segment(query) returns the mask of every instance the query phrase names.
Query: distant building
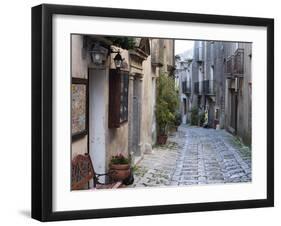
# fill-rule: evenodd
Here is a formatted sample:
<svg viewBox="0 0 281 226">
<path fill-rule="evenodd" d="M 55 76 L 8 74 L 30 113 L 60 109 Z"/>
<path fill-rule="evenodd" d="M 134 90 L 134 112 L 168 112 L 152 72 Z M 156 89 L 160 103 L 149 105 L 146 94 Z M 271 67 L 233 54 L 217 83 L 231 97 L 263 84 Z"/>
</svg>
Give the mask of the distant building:
<svg viewBox="0 0 281 226">
<path fill-rule="evenodd" d="M 176 62 L 176 74 L 180 82 L 181 110 L 183 122 L 187 114 L 187 122 L 189 118 L 187 112 L 192 108 L 198 109 L 199 115 L 203 114 L 208 115 L 204 125 L 213 128 L 223 128 L 232 133 L 238 136 L 247 144 L 251 145 L 251 106 L 252 108 L 251 99 L 252 80 L 251 69 L 252 43 L 246 43 L 224 42 L 210 41 L 195 41 L 193 51 L 193 60 L 187 61 L 178 58 Z M 189 81 L 191 81 L 191 91 L 189 94 Z M 187 102 L 188 110 L 184 107 Z"/>
<path fill-rule="evenodd" d="M 190 113 L 192 101 L 191 102 L 192 84 L 192 59 L 190 55 L 187 56 L 183 55 L 178 55 L 176 58 L 175 65 L 176 69 L 175 73 L 176 81 L 176 85 L 178 89 L 179 93 L 180 105 L 181 120 L 183 124 L 186 124 L 190 122 Z"/>
<path fill-rule="evenodd" d="M 223 63 L 223 49 L 220 42 L 206 41 L 195 41 L 194 52 L 193 76 L 194 80 L 194 102 L 193 106 L 198 108 L 200 113 L 206 112 L 208 116 L 207 119 L 208 119 L 207 123 L 209 127 L 215 128 L 218 124 L 220 128 L 224 128 L 224 124 L 225 118 L 224 119 L 225 91 L 224 64 Z"/>
</svg>

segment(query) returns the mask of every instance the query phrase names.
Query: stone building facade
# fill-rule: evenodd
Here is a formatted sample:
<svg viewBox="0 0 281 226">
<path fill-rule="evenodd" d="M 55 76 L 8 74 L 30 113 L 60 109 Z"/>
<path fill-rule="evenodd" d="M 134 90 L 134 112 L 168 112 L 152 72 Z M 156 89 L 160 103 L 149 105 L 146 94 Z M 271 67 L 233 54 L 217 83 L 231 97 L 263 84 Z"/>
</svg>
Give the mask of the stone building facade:
<svg viewBox="0 0 281 226">
<path fill-rule="evenodd" d="M 189 98 L 192 108 L 197 108 L 200 114 L 205 113 L 207 119 L 206 123 L 208 127 L 225 129 L 241 138 L 245 144 L 251 144 L 251 99 L 252 79 L 251 71 L 252 43 L 223 42 L 219 41 L 194 41 L 193 57 L 187 65 L 191 72 L 191 76 L 181 68 L 184 62 L 177 62 L 177 68 L 176 73 L 178 77 L 191 77 L 191 92 L 187 94 L 180 88 L 180 97 L 184 94 Z M 187 113 L 187 118 L 191 117 Z"/>
<path fill-rule="evenodd" d="M 188 53 L 189 56 L 184 55 L 180 55 L 176 56 L 175 61 L 175 75 L 176 87 L 178 88 L 179 94 L 180 111 L 181 115 L 181 122 L 185 124 L 190 123 L 190 113 L 192 106 L 192 95 L 191 97 L 192 89 L 192 59 Z"/>
<path fill-rule="evenodd" d="M 223 43 L 225 60 L 225 76 L 226 80 L 225 87 L 225 127 L 229 132 L 234 133 L 241 137 L 246 144 L 251 144 L 252 122 L 252 71 L 251 67 L 252 61 L 252 43 L 228 43 Z"/>
<path fill-rule="evenodd" d="M 193 72 L 194 84 L 194 102 L 193 106 L 198 108 L 200 113 L 207 112 L 207 120 L 208 126 L 216 128 L 217 124 L 220 128 L 224 128 L 224 123 L 225 119 L 224 116 L 225 94 L 224 62 L 223 57 L 223 49 L 220 42 L 206 41 L 195 41 L 194 52 Z"/>
<path fill-rule="evenodd" d="M 72 107 L 72 158 L 78 154 L 89 153 L 91 157 L 96 172 L 101 173 L 107 172 L 111 157 L 116 154 L 121 153 L 126 156 L 131 156 L 134 163 L 141 159 L 143 154 L 152 150 L 152 146 L 156 140 L 155 104 L 156 94 L 156 80 L 160 73 L 171 74 L 174 64 L 174 40 L 142 38 L 134 38 L 134 47 L 129 49 L 123 49 L 115 45 L 110 38 L 91 35 L 80 35 L 76 34 L 71 36 L 71 45 Z M 91 54 L 96 43 L 99 43 L 100 48 L 105 52 L 105 56 L 100 65 L 94 64 Z M 114 59 L 118 51 L 121 55 L 123 61 L 122 66 L 119 70 L 115 67 Z"/>
</svg>

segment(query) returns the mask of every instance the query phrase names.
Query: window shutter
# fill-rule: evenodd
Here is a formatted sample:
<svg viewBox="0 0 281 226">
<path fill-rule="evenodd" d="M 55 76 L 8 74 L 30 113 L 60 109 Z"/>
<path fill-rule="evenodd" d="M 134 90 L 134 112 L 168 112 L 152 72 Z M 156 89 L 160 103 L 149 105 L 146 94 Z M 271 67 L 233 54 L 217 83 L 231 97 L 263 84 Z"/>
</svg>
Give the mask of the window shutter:
<svg viewBox="0 0 281 226">
<path fill-rule="evenodd" d="M 109 71 L 109 102 L 108 127 L 111 128 L 116 128 L 120 127 L 120 102 L 121 82 L 121 78 L 120 73 L 116 72 L 118 71 L 113 69 Z"/>
</svg>

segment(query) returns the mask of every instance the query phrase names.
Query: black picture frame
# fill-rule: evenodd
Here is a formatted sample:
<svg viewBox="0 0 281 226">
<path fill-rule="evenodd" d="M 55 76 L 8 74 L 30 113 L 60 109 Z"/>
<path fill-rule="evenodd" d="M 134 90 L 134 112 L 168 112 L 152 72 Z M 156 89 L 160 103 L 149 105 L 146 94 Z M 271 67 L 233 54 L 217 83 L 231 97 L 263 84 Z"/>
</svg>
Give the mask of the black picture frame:
<svg viewBox="0 0 281 226">
<path fill-rule="evenodd" d="M 32 8 L 32 218 L 42 221 L 50 221 L 95 218 L 115 217 L 143 215 L 203 211 L 236 209 L 266 207 L 274 206 L 274 20 L 266 18 L 240 17 L 234 16 L 208 15 L 170 12 L 150 11 L 110 8 L 56 5 L 43 4 Z M 52 100 L 53 96 L 52 91 L 52 19 L 55 14 L 107 17 L 114 18 L 143 19 L 151 20 L 174 21 L 218 24 L 231 25 L 244 25 L 251 26 L 266 27 L 267 31 L 267 151 L 267 199 L 217 202 L 186 204 L 177 204 L 154 206 L 84 210 L 79 210 L 56 212 L 52 210 L 52 125 Z"/>
</svg>

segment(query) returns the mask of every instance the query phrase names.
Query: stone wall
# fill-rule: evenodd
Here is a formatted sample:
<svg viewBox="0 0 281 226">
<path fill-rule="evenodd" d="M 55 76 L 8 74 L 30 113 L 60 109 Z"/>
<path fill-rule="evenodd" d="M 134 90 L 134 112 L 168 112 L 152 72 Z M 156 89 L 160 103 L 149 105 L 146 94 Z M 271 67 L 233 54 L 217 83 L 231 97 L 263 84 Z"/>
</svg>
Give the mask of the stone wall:
<svg viewBox="0 0 281 226">
<path fill-rule="evenodd" d="M 121 128 L 108 128 L 108 101 L 109 95 L 108 85 L 109 83 L 108 78 L 109 68 L 114 68 L 113 61 L 114 54 L 109 56 L 107 61 L 112 64 L 107 64 L 107 69 L 100 76 L 104 77 L 103 83 L 99 85 L 104 86 L 103 94 L 97 92 L 96 97 L 100 96 L 104 110 L 105 114 L 102 118 L 104 127 L 100 129 L 105 130 L 103 131 L 105 151 L 105 161 L 106 171 L 110 161 L 112 155 L 119 153 L 123 153 L 124 155 L 128 156 L 128 122 L 126 122 L 119 127 Z M 89 45 L 85 41 L 85 36 L 81 35 L 72 35 L 72 65 L 71 63 L 72 71 L 72 78 L 83 78 L 88 79 L 90 70 L 94 70 L 89 55 Z M 91 137 L 91 133 L 73 141 L 72 144 L 72 157 L 78 154 L 83 154 L 89 152 L 88 142 L 100 142 L 96 140 L 101 138 L 97 135 L 93 134 L 96 131 L 92 131 L 92 136 L 95 138 Z M 127 63 L 128 61 L 128 50 L 122 50 L 121 54 Z M 98 156 L 91 156 L 93 160 Z M 90 127 L 91 123 L 92 122 L 88 122 Z M 90 115 L 89 120 L 92 120 Z M 113 48 L 118 49 L 117 46 Z M 100 70 L 96 71 L 96 72 L 100 72 Z M 91 72 L 95 74 L 95 71 Z M 89 103 L 89 107 L 92 105 Z M 91 130 L 89 127 L 89 133 Z M 91 88 L 89 85 L 89 89 Z"/>
<path fill-rule="evenodd" d="M 121 55 L 125 60 L 127 67 L 121 70 L 127 70 L 129 74 L 128 107 L 128 121 L 121 124 L 119 128 L 108 128 L 108 118 L 109 80 L 109 69 L 114 67 L 114 53 L 108 56 L 106 62 L 106 67 L 102 73 L 99 69 L 94 69 L 89 55 L 90 46 L 83 35 L 72 35 L 72 62 L 71 66 L 72 72 L 72 77 L 88 79 L 90 75 L 87 73 L 101 74 L 98 76 L 104 76 L 102 80 L 98 79 L 101 83 L 95 89 L 93 84 L 94 80 L 92 80 L 90 89 L 103 90 L 101 96 L 102 105 L 96 105 L 104 108 L 104 115 L 101 117 L 102 123 L 98 123 L 103 131 L 96 131 L 100 135 L 91 134 L 87 134 L 83 137 L 72 142 L 72 157 L 78 154 L 82 154 L 89 151 L 88 143 L 98 142 L 102 145 L 100 150 L 95 150 L 91 155 L 92 159 L 101 158 L 105 163 L 106 168 L 101 171 L 106 171 L 112 155 L 122 153 L 127 156 L 132 152 L 133 142 L 136 138 L 140 151 L 140 156 L 145 152 L 152 151 L 152 146 L 156 141 L 156 124 L 155 117 L 156 87 L 157 77 L 162 73 L 168 74 L 172 71 L 174 63 L 174 40 L 140 38 L 136 39 L 136 46 L 134 50 L 129 50 L 120 49 Z M 134 95 L 137 95 L 139 103 L 139 114 L 135 115 L 133 107 Z M 138 124 L 132 125 L 139 119 L 139 133 L 134 133 L 134 130 Z M 94 127 L 94 120 L 90 114 L 89 121 L 89 125 Z M 98 100 L 93 97 L 95 90 L 91 90 L 92 94 L 92 101 L 89 97 L 89 102 Z M 89 107 L 92 108 L 90 112 L 95 108 L 95 104 L 89 103 Z M 105 152 L 103 157 L 100 156 L 101 153 L 97 154 L 99 152 Z M 115 50 L 119 49 L 115 46 L 112 46 Z M 96 77 L 91 76 L 90 80 Z M 136 94 L 136 88 L 138 89 Z M 104 136 L 103 138 L 98 136 Z"/>
</svg>

